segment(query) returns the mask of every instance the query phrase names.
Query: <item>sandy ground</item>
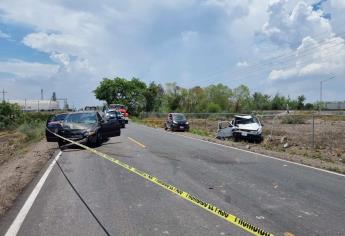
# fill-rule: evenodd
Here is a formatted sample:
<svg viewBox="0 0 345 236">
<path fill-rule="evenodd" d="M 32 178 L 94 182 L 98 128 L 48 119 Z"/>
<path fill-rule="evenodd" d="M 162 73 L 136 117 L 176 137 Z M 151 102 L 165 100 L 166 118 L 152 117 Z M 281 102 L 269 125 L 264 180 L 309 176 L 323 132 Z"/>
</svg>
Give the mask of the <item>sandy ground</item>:
<svg viewBox="0 0 345 236">
<path fill-rule="evenodd" d="M 52 156 L 58 146 L 54 143 L 48 143 L 44 140 L 26 147 L 20 151 L 16 150 L 22 138 L 19 134 L 14 134 L 5 137 L 0 135 L 0 216 L 4 215 L 7 210 L 11 207 L 17 197 L 32 180 Z"/>
</svg>

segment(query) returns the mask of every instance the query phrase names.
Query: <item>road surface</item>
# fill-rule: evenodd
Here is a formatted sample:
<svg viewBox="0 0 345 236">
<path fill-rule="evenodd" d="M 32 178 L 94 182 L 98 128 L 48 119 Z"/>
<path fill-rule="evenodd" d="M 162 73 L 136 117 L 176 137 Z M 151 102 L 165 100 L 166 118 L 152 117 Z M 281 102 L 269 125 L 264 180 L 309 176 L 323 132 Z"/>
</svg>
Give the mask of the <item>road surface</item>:
<svg viewBox="0 0 345 236">
<path fill-rule="evenodd" d="M 289 232 L 295 235 L 345 235 L 345 177 L 234 149 L 192 139 L 157 129 L 150 128 L 135 124 L 129 124 L 120 137 L 113 138 L 97 149 L 194 195 L 269 232 L 279 235 Z M 54 166 L 19 230 L 18 235 L 34 236 L 41 235 L 106 235 L 106 231 L 111 235 L 247 235 L 246 232 L 150 182 L 108 161 L 86 151 L 74 148 L 65 150 L 58 161 L 59 165 Z M 20 206 L 16 206 L 0 223 L 0 235 L 4 234 L 17 214 Z M 75 191 L 68 182 L 66 177 L 74 187 Z M 24 201 L 17 201 L 19 205 Z"/>
</svg>

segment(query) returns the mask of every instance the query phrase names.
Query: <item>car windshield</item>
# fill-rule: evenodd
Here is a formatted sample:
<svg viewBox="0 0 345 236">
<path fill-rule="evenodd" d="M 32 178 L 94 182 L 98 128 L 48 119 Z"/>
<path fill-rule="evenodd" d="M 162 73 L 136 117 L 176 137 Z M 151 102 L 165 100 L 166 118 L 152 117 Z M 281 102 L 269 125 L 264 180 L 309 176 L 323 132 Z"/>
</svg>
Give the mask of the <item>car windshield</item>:
<svg viewBox="0 0 345 236">
<path fill-rule="evenodd" d="M 57 115 L 51 120 L 54 121 L 62 121 L 66 118 L 66 114 L 59 114 L 61 115 Z"/>
<path fill-rule="evenodd" d="M 96 124 L 97 122 L 97 117 L 96 113 L 74 113 L 76 114 L 71 114 L 67 116 L 65 122 L 68 123 L 73 123 L 90 124 Z"/>
<path fill-rule="evenodd" d="M 177 121 L 185 121 L 186 119 L 186 117 L 182 114 L 177 114 L 173 116 L 173 119 Z"/>
<path fill-rule="evenodd" d="M 236 118 L 235 123 L 236 124 L 247 124 L 258 123 L 258 120 L 255 118 L 251 118 L 247 119 L 243 118 Z"/>
</svg>

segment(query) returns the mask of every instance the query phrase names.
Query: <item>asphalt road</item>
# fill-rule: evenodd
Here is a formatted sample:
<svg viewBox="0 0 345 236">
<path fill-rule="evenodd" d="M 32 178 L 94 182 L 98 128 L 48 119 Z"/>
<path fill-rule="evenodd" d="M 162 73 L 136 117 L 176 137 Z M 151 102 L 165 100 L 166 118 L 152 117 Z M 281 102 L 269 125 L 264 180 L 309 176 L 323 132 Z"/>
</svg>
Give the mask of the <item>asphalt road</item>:
<svg viewBox="0 0 345 236">
<path fill-rule="evenodd" d="M 345 235 L 345 177 L 229 148 L 184 137 L 167 132 L 130 123 L 120 137 L 113 138 L 97 149 L 141 170 L 151 174 L 218 207 L 276 235 L 282 235 L 287 232 L 297 235 Z M 105 230 L 111 235 L 247 235 L 246 232 L 150 182 L 106 160 L 82 150 L 70 149 L 64 151 L 58 162 L 78 194 L 74 191 L 57 165 L 53 169 L 20 228 L 18 235 L 36 236 L 41 235 L 106 235 Z M 0 235 L 5 232 L 15 214 L 13 209 L 8 217 L 3 218 L 0 223 Z M 145 148 L 129 139 L 129 137 L 143 144 Z M 80 197 L 84 200 L 89 209 L 84 205 Z"/>
</svg>

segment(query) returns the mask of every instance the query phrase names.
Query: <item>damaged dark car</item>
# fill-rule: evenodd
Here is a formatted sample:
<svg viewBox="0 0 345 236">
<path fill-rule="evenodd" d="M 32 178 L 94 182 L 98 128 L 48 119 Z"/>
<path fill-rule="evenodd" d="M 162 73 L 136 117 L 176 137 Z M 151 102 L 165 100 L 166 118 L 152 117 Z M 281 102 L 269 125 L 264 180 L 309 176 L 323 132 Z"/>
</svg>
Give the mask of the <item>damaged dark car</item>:
<svg viewBox="0 0 345 236">
<path fill-rule="evenodd" d="M 104 140 L 111 137 L 120 136 L 121 132 L 121 126 L 118 119 L 104 120 L 98 112 L 77 112 L 67 114 L 64 120 L 60 124 L 60 128 L 55 130 L 60 136 L 92 146 L 98 146 L 102 144 Z M 59 137 L 57 140 L 59 147 L 66 145 L 69 142 Z"/>
</svg>

